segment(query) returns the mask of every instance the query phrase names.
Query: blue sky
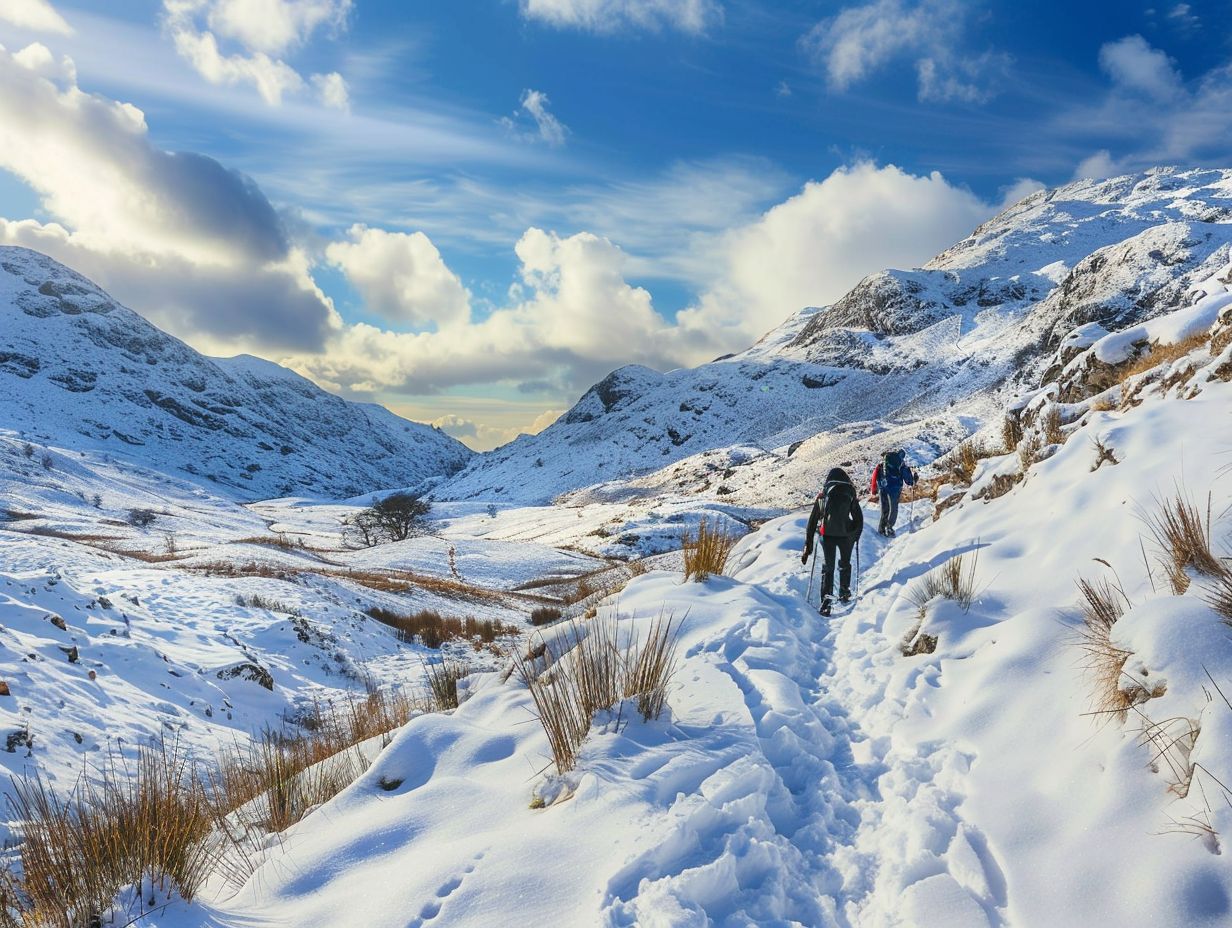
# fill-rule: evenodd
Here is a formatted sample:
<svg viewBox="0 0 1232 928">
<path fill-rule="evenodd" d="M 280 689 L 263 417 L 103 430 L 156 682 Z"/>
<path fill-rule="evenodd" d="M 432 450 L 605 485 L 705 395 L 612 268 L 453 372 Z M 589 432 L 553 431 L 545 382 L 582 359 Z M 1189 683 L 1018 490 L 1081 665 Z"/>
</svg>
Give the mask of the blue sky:
<svg viewBox="0 0 1232 928">
<path fill-rule="evenodd" d="M 610 368 L 632 361 L 666 369 L 741 348 L 802 306 L 824 304 L 878 268 L 922 263 L 1010 200 L 1040 186 L 1171 163 L 1229 163 L 1232 41 L 1228 3 L 1038 3 L 911 0 L 751 3 L 738 0 L 452 0 L 448 3 L 363 0 L 5 0 L 0 22 L 0 241 L 40 248 L 88 274 L 159 325 L 211 354 L 257 353 L 283 362 L 346 396 L 376 400 L 485 448 L 546 423 Z"/>
</svg>

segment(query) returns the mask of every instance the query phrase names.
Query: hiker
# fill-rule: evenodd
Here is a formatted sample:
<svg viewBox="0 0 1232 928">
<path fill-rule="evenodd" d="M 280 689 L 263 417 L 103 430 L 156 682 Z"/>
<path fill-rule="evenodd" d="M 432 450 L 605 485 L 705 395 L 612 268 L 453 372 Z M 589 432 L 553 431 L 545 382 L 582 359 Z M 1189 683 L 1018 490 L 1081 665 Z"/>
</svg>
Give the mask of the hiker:
<svg viewBox="0 0 1232 928">
<path fill-rule="evenodd" d="M 806 563 L 813 552 L 815 532 L 820 534 L 824 561 L 820 614 L 827 617 L 831 613 L 836 553 L 841 555 L 839 578 L 839 601 L 846 604 L 851 598 L 851 555 L 863 530 L 863 516 L 857 491 L 849 476 L 842 468 L 836 467 L 830 470 L 822 490 L 816 498 L 808 522 L 802 563 Z"/>
<path fill-rule="evenodd" d="M 895 449 L 885 453 L 882 460 L 874 469 L 870 486 L 870 501 L 880 500 L 881 516 L 878 531 L 882 536 L 895 537 L 894 526 L 897 520 L 899 500 L 904 484 L 914 487 L 917 477 L 905 461 L 906 455 L 904 449 Z"/>
</svg>

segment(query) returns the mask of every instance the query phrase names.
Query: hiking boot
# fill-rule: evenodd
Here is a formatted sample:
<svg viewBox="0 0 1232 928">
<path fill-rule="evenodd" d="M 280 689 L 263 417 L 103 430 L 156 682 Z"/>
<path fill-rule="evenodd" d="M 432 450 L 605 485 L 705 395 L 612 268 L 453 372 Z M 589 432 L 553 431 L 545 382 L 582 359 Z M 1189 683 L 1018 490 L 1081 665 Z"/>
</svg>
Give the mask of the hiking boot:
<svg viewBox="0 0 1232 928">
<path fill-rule="evenodd" d="M 839 594 L 839 602 L 843 604 L 848 604 L 851 600 L 851 594 L 849 590 L 841 590 Z"/>
<path fill-rule="evenodd" d="M 888 537 L 895 537 L 895 530 L 891 527 L 885 530 L 884 534 Z"/>
<path fill-rule="evenodd" d="M 826 597 L 822 601 L 819 608 L 819 615 L 827 617 L 831 615 L 832 603 L 830 598 Z"/>
</svg>

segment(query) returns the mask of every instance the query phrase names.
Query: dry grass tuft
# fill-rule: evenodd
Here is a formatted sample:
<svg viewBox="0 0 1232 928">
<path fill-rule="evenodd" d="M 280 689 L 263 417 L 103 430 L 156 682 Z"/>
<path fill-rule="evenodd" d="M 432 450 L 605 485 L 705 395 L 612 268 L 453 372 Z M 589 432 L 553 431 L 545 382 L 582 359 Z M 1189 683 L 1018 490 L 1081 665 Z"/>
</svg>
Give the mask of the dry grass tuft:
<svg viewBox="0 0 1232 928">
<path fill-rule="evenodd" d="M 1097 435 L 1091 439 L 1096 453 L 1096 457 L 1091 466 L 1090 470 L 1093 472 L 1097 470 L 1105 463 L 1114 466 L 1121 463 L 1116 457 L 1112 449 L 1105 444 Z"/>
<path fill-rule="evenodd" d="M 468 665 L 454 661 L 437 661 L 425 665 L 425 678 L 432 706 L 437 711 L 456 709 L 459 705 L 458 682 L 469 675 L 471 671 Z"/>
<path fill-rule="evenodd" d="M 1207 331 L 1201 331 L 1179 342 L 1168 345 L 1150 344 L 1145 351 L 1119 372 L 1120 381 L 1123 385 L 1127 380 L 1153 369 L 1165 363 L 1169 363 L 1187 355 L 1206 344 L 1209 338 Z"/>
<path fill-rule="evenodd" d="M 147 883 L 172 891 L 191 901 L 213 868 L 220 846 L 213 837 L 214 810 L 192 764 L 180 747 L 140 747 L 131 769 L 112 756 L 101 769 L 81 779 L 70 795 L 62 796 L 36 774 L 15 779 L 11 801 L 24 837 L 20 851 L 22 879 L 14 894 L 24 899 L 22 924 L 71 928 L 99 923 L 122 887 Z"/>
<path fill-rule="evenodd" d="M 1006 414 L 1002 422 L 1002 440 L 1005 453 L 1013 453 L 1024 437 L 1024 430 L 1021 421 L 1017 415 Z"/>
<path fill-rule="evenodd" d="M 1172 499 L 1155 498 L 1153 510 L 1146 510 L 1141 513 L 1154 538 L 1158 551 L 1157 559 L 1175 595 L 1182 595 L 1190 585 L 1189 569 L 1205 577 L 1218 580 L 1226 575 L 1229 569 L 1211 551 L 1211 499 L 1208 494 L 1206 519 L 1191 500 L 1180 486 Z"/>
<path fill-rule="evenodd" d="M 1083 628 L 1079 637 L 1079 643 L 1086 656 L 1085 667 L 1091 675 L 1095 700 L 1094 714 L 1124 721 L 1127 710 L 1150 696 L 1141 684 L 1127 675 L 1123 668 L 1133 653 L 1112 644 L 1111 629 L 1131 605 L 1122 589 L 1105 579 L 1093 581 L 1081 578 L 1076 582 L 1082 599 Z"/>
<path fill-rule="evenodd" d="M 738 538 L 726 529 L 711 526 L 705 518 L 699 523 L 695 537 L 687 532 L 683 535 L 682 546 L 684 565 L 684 577 L 686 582 L 691 580 L 704 581 L 711 575 L 723 575 L 729 555 Z"/>
<path fill-rule="evenodd" d="M 551 648 L 533 649 L 544 658 L 542 669 L 532 657 L 516 658 L 517 669 L 531 693 L 538 718 L 545 731 L 557 772 L 563 773 L 575 767 L 577 755 L 597 712 L 611 709 L 627 698 L 635 698 L 638 712 L 647 721 L 658 718 L 666 706 L 667 689 L 677 667 L 677 647 L 682 623 L 675 623 L 670 615 L 661 614 L 651 627 L 644 643 L 639 636 L 630 636 L 621 648 L 618 618 L 612 613 L 582 625 L 574 622 L 558 641 L 566 646 L 557 658 Z"/>
<path fill-rule="evenodd" d="M 477 619 L 470 616 L 462 617 L 444 616 L 432 610 L 422 610 L 413 614 L 400 614 L 381 607 L 372 607 L 367 615 L 396 630 L 401 641 L 412 644 L 418 639 L 425 647 L 439 649 L 446 641 L 457 640 L 490 644 L 500 637 L 517 635 L 521 633 L 521 627 L 492 620 Z"/>
<path fill-rule="evenodd" d="M 978 548 L 968 554 L 952 557 L 938 567 L 932 569 L 916 581 L 908 591 L 908 599 L 922 610 L 939 597 L 951 600 L 959 604 L 965 611 L 970 609 L 977 594 L 975 579 L 978 562 Z"/>
<path fill-rule="evenodd" d="M 1044 442 L 1049 445 L 1062 444 L 1066 441 L 1067 436 L 1063 429 L 1063 423 L 1060 409 L 1055 403 L 1048 405 L 1040 418 L 1040 428 Z"/>
<path fill-rule="evenodd" d="M 529 615 L 529 619 L 532 625 L 537 627 L 553 623 L 562 617 L 562 612 L 559 608 L 544 606 L 533 609 Z"/>
<path fill-rule="evenodd" d="M 1036 462 L 1044 446 L 1043 440 L 1037 432 L 1029 432 L 1018 446 L 1017 450 L 1021 468 L 1024 473 Z"/>
<path fill-rule="evenodd" d="M 939 468 L 943 476 L 951 483 L 969 485 L 973 478 L 979 461 L 986 456 L 982 449 L 974 439 L 969 438 L 958 444 L 937 462 Z"/>
</svg>

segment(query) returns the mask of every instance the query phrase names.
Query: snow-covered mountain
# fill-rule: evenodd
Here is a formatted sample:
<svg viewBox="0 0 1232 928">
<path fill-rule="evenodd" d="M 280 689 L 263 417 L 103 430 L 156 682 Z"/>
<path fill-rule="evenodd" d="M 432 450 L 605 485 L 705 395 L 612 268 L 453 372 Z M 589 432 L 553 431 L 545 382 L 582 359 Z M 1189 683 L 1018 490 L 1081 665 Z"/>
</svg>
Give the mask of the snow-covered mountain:
<svg viewBox="0 0 1232 928">
<path fill-rule="evenodd" d="M 473 453 L 438 429 L 401 419 L 379 405 L 347 402 L 277 364 L 246 356 L 220 360 L 205 357 L 118 304 L 94 284 L 44 255 L 23 248 L 1 247 L 0 258 L 0 426 L 63 447 L 117 452 L 165 471 L 193 474 L 238 499 L 259 499 L 293 494 L 345 497 L 383 487 L 406 486 L 459 469 Z"/>
<path fill-rule="evenodd" d="M 590 389 L 559 421 L 537 436 L 525 436 L 472 462 L 436 492 L 444 498 L 499 498 L 527 503 L 607 481 L 622 481 L 609 492 L 680 490 L 728 494 L 733 501 L 786 504 L 811 487 L 822 460 L 871 458 L 887 440 L 917 448 L 926 460 L 977 428 L 1015 392 L 1037 383 L 1047 359 L 1074 327 L 1096 321 L 1111 330 L 1128 326 L 1186 304 L 1188 287 L 1227 262 L 1232 238 L 1232 171 L 1163 169 L 1101 181 L 1082 181 L 1033 194 L 1005 210 L 920 269 L 874 273 L 830 307 L 803 309 L 745 352 L 691 369 L 660 373 L 638 366 L 621 368 Z"/>
</svg>

